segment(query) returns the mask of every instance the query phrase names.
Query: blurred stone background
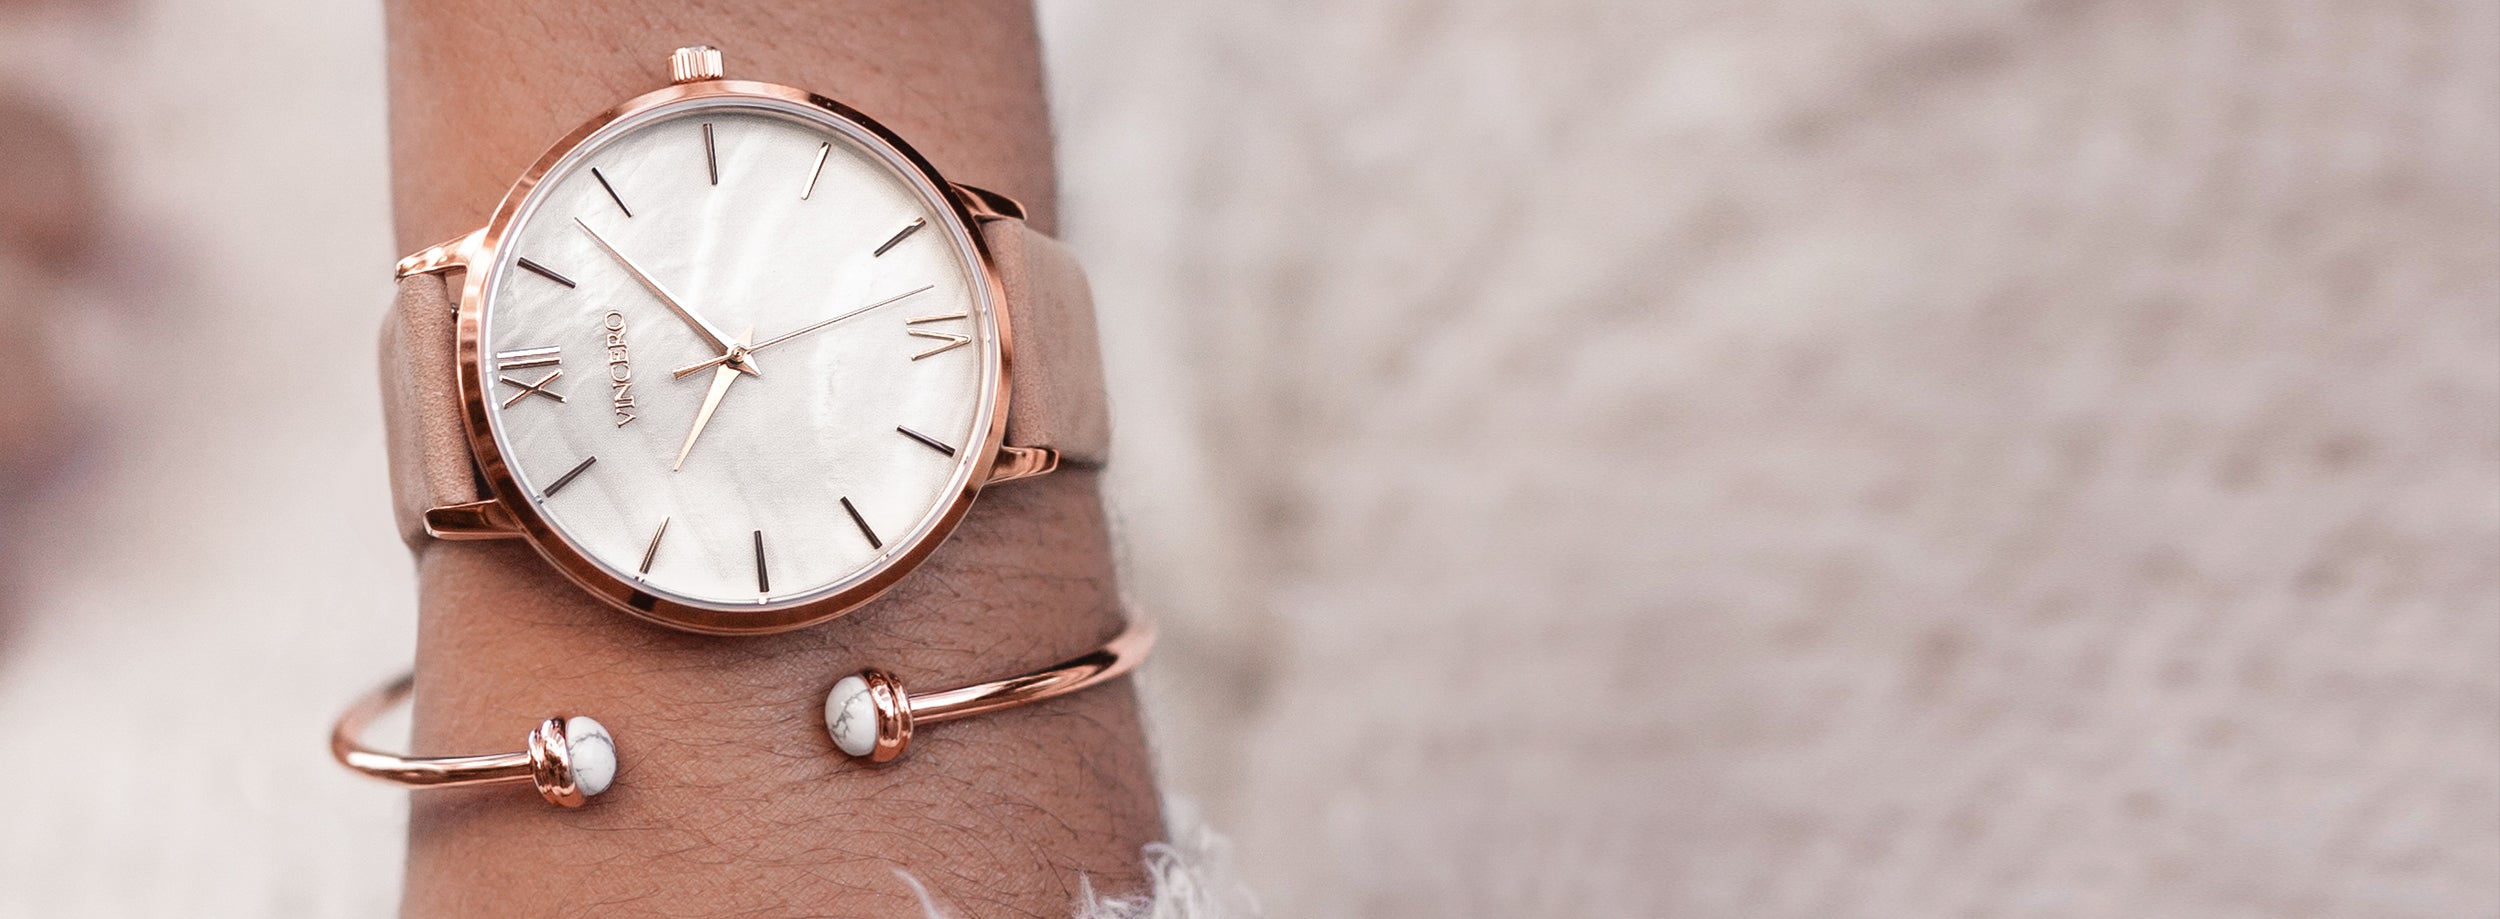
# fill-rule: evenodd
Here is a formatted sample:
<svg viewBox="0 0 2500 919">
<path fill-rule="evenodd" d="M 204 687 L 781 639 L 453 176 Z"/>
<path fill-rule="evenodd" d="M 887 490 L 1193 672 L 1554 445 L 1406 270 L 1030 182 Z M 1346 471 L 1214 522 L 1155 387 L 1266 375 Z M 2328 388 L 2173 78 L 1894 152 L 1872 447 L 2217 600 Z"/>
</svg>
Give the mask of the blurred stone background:
<svg viewBox="0 0 2500 919">
<path fill-rule="evenodd" d="M 1275 916 L 2500 917 L 2500 4 L 2125 2 L 1155 4 L 1046 2 L 1070 236 L 1095 271 L 1121 433 L 1113 490 L 1135 596 L 1168 623 L 1149 696 L 1171 791 L 1197 803 Z M 336 703 L 409 654 L 409 566 L 388 525 L 369 341 L 389 288 L 379 11 L 365 3 L 0 3 L 0 526 L 0 917 L 384 915 L 395 903 L 403 801 L 335 771 L 319 744 Z M 89 186 L 101 208 L 47 204 Z"/>
</svg>

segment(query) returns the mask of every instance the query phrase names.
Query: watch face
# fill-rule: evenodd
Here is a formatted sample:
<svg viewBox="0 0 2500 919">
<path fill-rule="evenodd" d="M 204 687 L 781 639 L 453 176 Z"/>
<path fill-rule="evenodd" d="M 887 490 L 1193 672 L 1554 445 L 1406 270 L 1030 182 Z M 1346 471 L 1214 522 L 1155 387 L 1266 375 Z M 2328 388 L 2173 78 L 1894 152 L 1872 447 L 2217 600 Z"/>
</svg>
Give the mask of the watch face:
<svg viewBox="0 0 2500 919">
<path fill-rule="evenodd" d="M 656 606 L 738 613 L 813 607 L 825 617 L 881 588 L 950 529 L 989 450 L 1002 365 L 1001 332 L 980 250 L 958 211 L 916 160 L 860 122 L 801 101 L 730 94 L 682 99 L 627 115 L 596 130 L 551 164 L 511 212 L 484 273 L 476 318 L 473 403 L 492 438 L 491 482 L 500 466 L 535 537 L 577 576 L 628 589 L 600 591 L 649 613 Z M 733 614 L 704 619 L 710 631 L 742 628 Z"/>
</svg>

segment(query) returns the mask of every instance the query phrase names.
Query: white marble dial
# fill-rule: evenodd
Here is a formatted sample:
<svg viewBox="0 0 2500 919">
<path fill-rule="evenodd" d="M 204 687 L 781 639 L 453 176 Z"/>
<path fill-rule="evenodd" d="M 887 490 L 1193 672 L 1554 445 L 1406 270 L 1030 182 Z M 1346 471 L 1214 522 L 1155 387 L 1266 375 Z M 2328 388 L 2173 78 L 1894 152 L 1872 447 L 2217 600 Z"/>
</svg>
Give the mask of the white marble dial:
<svg viewBox="0 0 2500 919">
<path fill-rule="evenodd" d="M 594 136 L 541 181 L 498 249 L 481 315 L 481 367 L 497 449 L 527 498 L 564 541 L 607 573 L 668 601 L 722 609 L 806 603 L 867 579 L 932 531 L 969 476 L 989 425 L 1000 356 L 969 235 L 930 186 L 884 148 L 826 118 L 751 102 L 717 100 L 662 109 Z"/>
</svg>

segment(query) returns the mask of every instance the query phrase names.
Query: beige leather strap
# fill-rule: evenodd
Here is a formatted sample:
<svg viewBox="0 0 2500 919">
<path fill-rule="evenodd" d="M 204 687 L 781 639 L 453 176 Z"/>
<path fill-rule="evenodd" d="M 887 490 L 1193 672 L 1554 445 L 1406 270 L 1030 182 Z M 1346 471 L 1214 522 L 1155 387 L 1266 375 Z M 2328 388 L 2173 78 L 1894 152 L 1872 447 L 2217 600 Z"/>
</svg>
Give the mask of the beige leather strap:
<svg viewBox="0 0 2500 919">
<path fill-rule="evenodd" d="M 1109 424 L 1102 384 L 1100 353 L 1089 288 L 1081 267 L 1066 246 L 1014 219 L 986 221 L 980 226 L 1003 286 L 1014 347 L 1007 438 L 1011 445 L 1055 448 L 1063 463 L 1095 467 L 1107 459 Z M 428 508 L 476 501 L 480 496 L 463 418 L 455 367 L 456 304 L 447 291 L 456 274 L 416 274 L 402 280 L 394 309 L 383 325 L 381 371 L 396 520 L 404 540 L 417 549 L 428 543 L 423 516 Z"/>
<path fill-rule="evenodd" d="M 1029 227 L 1023 220 L 988 220 L 981 228 L 1004 287 L 1014 350 L 1007 435 L 1008 444 L 1054 448 L 1065 463 L 1097 467 L 1106 460 L 1111 430 L 1103 386 L 1102 365 L 1090 289 L 1081 266 L 1066 245 Z"/>
<path fill-rule="evenodd" d="M 381 340 L 381 377 L 395 516 L 402 538 L 414 549 L 428 542 L 422 515 L 428 508 L 477 500 L 477 485 L 463 423 L 454 361 L 456 313 L 442 274 L 417 274 L 402 279 L 392 313 L 385 318 Z"/>
</svg>

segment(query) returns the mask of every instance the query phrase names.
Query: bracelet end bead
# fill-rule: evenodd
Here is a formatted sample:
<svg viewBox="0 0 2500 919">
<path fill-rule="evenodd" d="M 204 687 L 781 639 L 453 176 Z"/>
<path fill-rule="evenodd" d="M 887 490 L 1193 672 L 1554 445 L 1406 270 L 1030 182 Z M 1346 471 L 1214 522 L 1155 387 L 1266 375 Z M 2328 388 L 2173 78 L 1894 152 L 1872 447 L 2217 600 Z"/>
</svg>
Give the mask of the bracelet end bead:
<svg viewBox="0 0 2500 919">
<path fill-rule="evenodd" d="M 908 697 L 897 680 L 882 670 L 870 669 L 838 680 L 826 696 L 825 721 L 834 745 L 846 755 L 876 763 L 889 762 L 900 756 L 910 739 L 911 719 Z"/>
<path fill-rule="evenodd" d="M 527 738 L 533 783 L 548 802 L 571 809 L 583 806 L 589 797 L 604 793 L 613 783 L 619 762 L 613 738 L 599 722 L 583 715 L 569 718 L 548 718 Z"/>
</svg>

